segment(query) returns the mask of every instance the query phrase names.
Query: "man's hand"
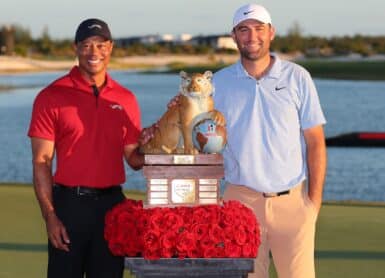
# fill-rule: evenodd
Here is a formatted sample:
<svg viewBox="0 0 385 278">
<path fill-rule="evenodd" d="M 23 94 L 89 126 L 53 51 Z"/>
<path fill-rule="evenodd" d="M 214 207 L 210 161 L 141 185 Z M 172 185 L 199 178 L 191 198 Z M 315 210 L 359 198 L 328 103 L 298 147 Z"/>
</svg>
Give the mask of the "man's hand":
<svg viewBox="0 0 385 278">
<path fill-rule="evenodd" d="M 320 209 L 322 204 L 323 188 L 326 174 L 327 156 L 323 126 L 319 124 L 319 126 L 312 127 L 304 130 L 304 135 L 306 144 L 307 152 L 307 158 L 309 190 L 308 194 L 309 198 L 312 202 L 317 210 L 318 212 Z"/>
<path fill-rule="evenodd" d="M 167 105 L 168 108 L 171 108 L 177 105 L 179 105 L 180 101 L 181 94 L 179 93 L 171 99 Z"/>
<path fill-rule="evenodd" d="M 158 122 L 155 123 L 149 127 L 143 128 L 141 132 L 141 134 L 138 141 L 140 146 L 144 145 L 150 141 L 154 136 L 155 135 L 155 131 L 158 127 Z"/>
<path fill-rule="evenodd" d="M 46 217 L 46 226 L 48 237 L 53 246 L 58 249 L 68 252 L 69 248 L 70 240 L 68 235 L 66 229 L 55 213 L 56 212 L 50 212 Z"/>
<path fill-rule="evenodd" d="M 50 241 L 54 247 L 68 252 L 70 240 L 66 230 L 64 226 L 55 213 L 52 196 L 52 189 L 53 185 L 52 176 L 52 162 L 54 154 L 54 142 L 49 140 L 33 137 L 31 139 L 33 159 L 33 164 L 34 186 L 36 196 L 39 202 L 43 217 L 46 223 L 47 234 Z"/>
<path fill-rule="evenodd" d="M 216 110 L 212 110 L 214 111 L 210 111 L 209 114 L 210 118 L 218 125 L 220 126 L 224 126 L 226 125 L 226 121 L 224 115 L 220 112 Z"/>
</svg>

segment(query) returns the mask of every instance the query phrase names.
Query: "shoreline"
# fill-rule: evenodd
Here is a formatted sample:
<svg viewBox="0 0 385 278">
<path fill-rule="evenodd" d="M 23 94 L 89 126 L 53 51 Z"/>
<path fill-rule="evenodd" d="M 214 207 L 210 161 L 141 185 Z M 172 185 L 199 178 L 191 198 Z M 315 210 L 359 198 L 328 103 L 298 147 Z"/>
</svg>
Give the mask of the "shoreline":
<svg viewBox="0 0 385 278">
<path fill-rule="evenodd" d="M 116 57 L 111 57 L 111 61 L 109 65 L 109 69 L 150 69 L 166 67 L 171 64 L 182 64 L 187 66 L 196 65 L 207 65 L 219 63 L 228 64 L 236 62 L 239 58 L 237 54 L 232 55 L 228 54 L 210 54 L 206 55 L 158 55 L 138 56 Z M 63 70 L 68 70 L 73 66 L 77 64 L 77 60 L 75 58 L 72 60 L 51 60 L 37 59 L 14 56 L 0 56 L 0 74 L 13 74 L 33 72 L 39 72 Z"/>
<path fill-rule="evenodd" d="M 158 55 L 116 57 L 112 57 L 109 66 L 109 70 L 124 70 L 145 71 L 149 73 L 175 73 L 181 70 L 193 72 L 198 72 L 208 70 L 215 71 L 225 66 L 235 63 L 239 60 L 239 54 L 208 54 L 202 55 L 172 54 Z M 292 61 L 302 66 L 309 71 L 313 78 L 343 80 L 360 80 L 385 81 L 385 55 L 379 55 L 368 57 L 353 57 L 349 56 L 341 57 L 317 58 L 304 58 L 299 56 L 276 53 L 282 59 Z M 28 73 L 34 73 L 58 71 L 68 71 L 77 63 L 77 59 L 57 60 L 36 59 L 13 56 L 0 56 L 0 75 L 8 75 Z"/>
</svg>

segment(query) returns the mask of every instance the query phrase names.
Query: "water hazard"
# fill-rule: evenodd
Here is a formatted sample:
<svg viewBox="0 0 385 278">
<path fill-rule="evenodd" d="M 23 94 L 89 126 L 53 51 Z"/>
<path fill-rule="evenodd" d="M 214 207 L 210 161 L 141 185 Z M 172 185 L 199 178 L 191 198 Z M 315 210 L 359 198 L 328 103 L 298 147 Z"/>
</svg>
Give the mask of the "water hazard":
<svg viewBox="0 0 385 278">
<path fill-rule="evenodd" d="M 0 75 L 0 182 L 14 182 L 31 183 L 32 179 L 31 155 L 29 139 L 26 135 L 29 123 L 33 100 L 39 90 L 64 73 L 62 72 L 13 75 Z M 385 131 L 385 81 L 350 81 L 316 80 L 316 84 L 324 111 L 328 122 L 325 128 L 325 134 L 329 136 L 356 131 Z M 325 200 L 350 200 L 385 201 L 385 148 L 328 148 L 328 173 L 326 178 L 325 195 Z M 154 122 L 163 112 L 169 99 L 177 93 L 179 86 L 179 75 L 158 74 L 150 75 L 126 71 L 112 71 L 112 76 L 135 93 L 141 106 L 143 126 L 146 126 Z M 141 172 L 134 172 L 127 168 L 127 179 L 125 188 L 145 190 L 145 181 Z"/>
</svg>

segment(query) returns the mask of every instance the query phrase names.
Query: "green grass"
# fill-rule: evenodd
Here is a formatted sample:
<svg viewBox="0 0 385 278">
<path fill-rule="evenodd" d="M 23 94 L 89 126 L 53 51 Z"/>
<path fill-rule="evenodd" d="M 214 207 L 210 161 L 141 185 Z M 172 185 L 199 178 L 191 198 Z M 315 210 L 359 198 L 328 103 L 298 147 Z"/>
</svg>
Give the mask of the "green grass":
<svg viewBox="0 0 385 278">
<path fill-rule="evenodd" d="M 310 72 L 313 77 L 320 78 L 335 79 L 358 80 L 385 80 L 385 61 L 332 61 L 317 59 L 310 59 L 296 62 L 306 68 Z M 169 68 L 164 72 L 169 73 L 178 73 L 182 70 L 189 72 L 203 72 L 206 70 L 210 70 L 214 72 L 228 65 L 222 63 L 195 65 L 190 66 L 183 63 L 174 63 L 167 66 Z M 147 73 L 154 73 L 151 70 Z M 159 73 L 156 70 L 155 73 Z"/>
<path fill-rule="evenodd" d="M 385 80 L 385 61 L 336 61 L 314 60 L 306 60 L 306 61 L 297 62 L 305 67 L 312 75 L 313 77 L 333 79 L 341 79 L 364 80 Z"/>
<path fill-rule="evenodd" d="M 319 220 L 317 224 L 316 249 L 316 264 L 318 277 L 385 277 L 385 205 L 369 206 L 364 206 L 351 204 L 333 205 L 326 204 L 322 209 Z"/>
<path fill-rule="evenodd" d="M 319 218 L 316 242 L 316 263 L 317 277 L 360 277 L 381 278 L 385 277 L 385 203 L 370 203 L 329 202 L 324 204 Z M 46 248 L 46 235 L 38 206 L 34 196 L 32 187 L 25 185 L 0 185 L 0 202 L 1 206 L 0 215 L 1 222 L 0 235 L 0 278 L 38 278 L 45 277 L 45 273 L 47 257 Z M 143 199 L 144 195 L 140 192 L 126 192 L 130 198 Z M 124 277 L 130 277 L 127 270 Z M 276 277 L 272 268 L 272 277 Z"/>
</svg>

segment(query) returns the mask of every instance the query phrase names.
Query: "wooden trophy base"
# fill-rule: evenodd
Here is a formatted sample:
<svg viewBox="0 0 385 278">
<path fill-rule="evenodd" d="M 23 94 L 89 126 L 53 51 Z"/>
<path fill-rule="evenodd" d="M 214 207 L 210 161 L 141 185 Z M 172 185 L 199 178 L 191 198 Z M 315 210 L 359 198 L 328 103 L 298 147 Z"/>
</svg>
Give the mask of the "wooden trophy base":
<svg viewBox="0 0 385 278">
<path fill-rule="evenodd" d="M 224 177 L 223 158 L 221 154 L 176 155 L 149 155 L 145 154 L 145 164 L 143 168 L 143 173 L 147 180 L 147 207 L 162 206 L 168 206 L 172 207 L 177 206 L 213 204 L 218 204 L 220 179 Z"/>
</svg>

